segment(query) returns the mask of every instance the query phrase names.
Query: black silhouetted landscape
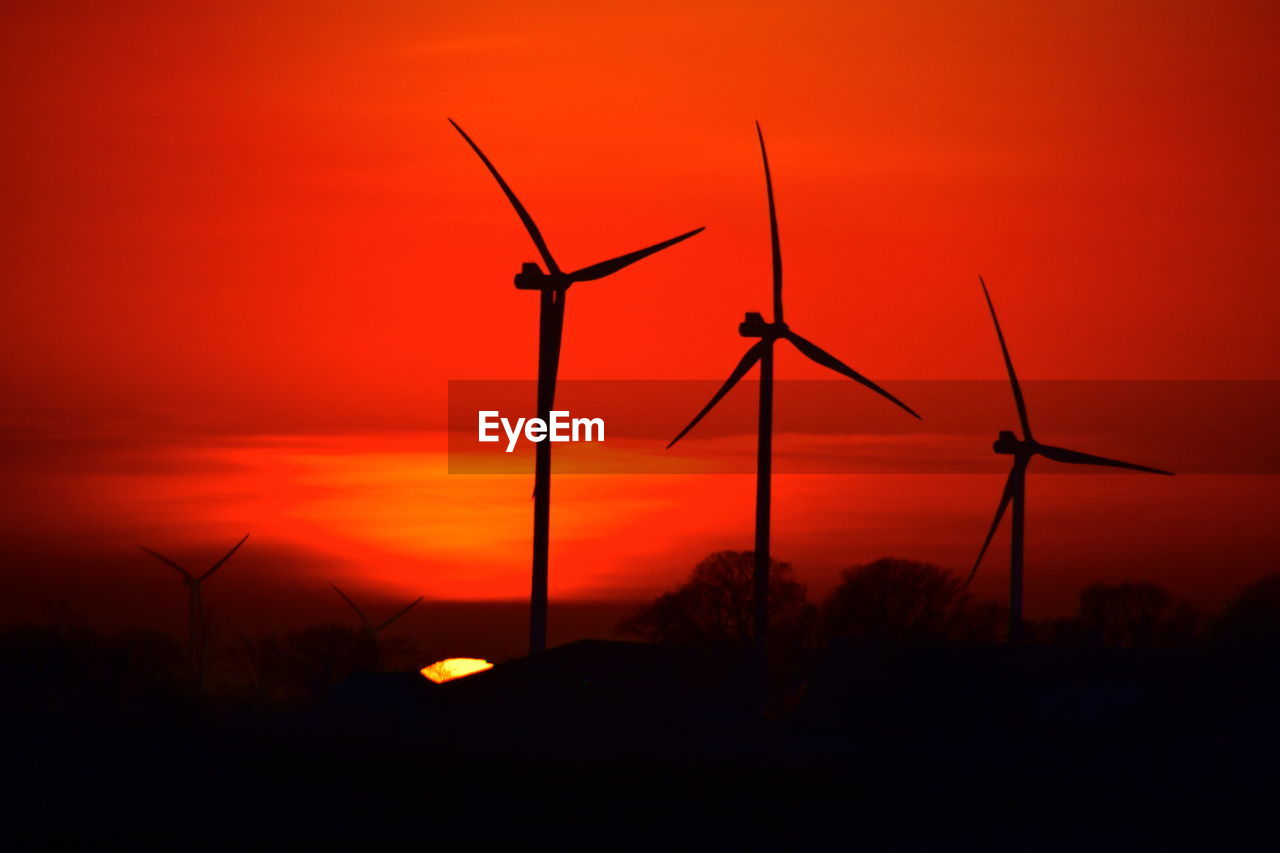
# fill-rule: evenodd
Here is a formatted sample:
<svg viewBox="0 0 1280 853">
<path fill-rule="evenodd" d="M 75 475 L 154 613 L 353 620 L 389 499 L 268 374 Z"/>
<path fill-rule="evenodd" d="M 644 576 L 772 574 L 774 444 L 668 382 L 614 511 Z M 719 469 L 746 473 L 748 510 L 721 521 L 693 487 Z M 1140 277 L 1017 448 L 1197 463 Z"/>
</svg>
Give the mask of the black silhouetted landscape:
<svg viewBox="0 0 1280 853">
<path fill-rule="evenodd" d="M 13 825 L 48 844 L 151 838 L 233 839 L 280 842 L 422 836 L 422 844 L 525 844 L 531 831 L 548 843 L 600 846 L 787 845 L 828 849 L 866 846 L 914 849 L 1001 844 L 1027 849 L 1148 849 L 1156 843 L 1221 842 L 1268 825 L 1279 749 L 1280 682 L 1273 676 L 1280 647 L 1280 575 L 1270 574 L 1234 595 L 1219 612 L 1203 613 L 1152 582 L 1090 586 L 1073 618 L 1027 622 L 1022 644 L 1005 644 L 1007 608 L 971 598 L 960 577 L 925 563 L 889 558 L 850 568 L 830 595 L 812 602 L 788 565 L 772 563 L 770 641 L 763 680 L 752 628 L 754 556 L 749 552 L 717 552 L 698 564 L 686 582 L 637 610 L 617 627 L 622 640 L 583 640 L 501 663 L 488 671 L 436 685 L 415 671 L 428 656 L 391 630 L 376 634 L 354 620 L 224 639 L 211 656 L 203 693 L 192 687 L 187 651 L 172 636 L 152 631 L 102 632 L 68 606 L 0 636 L 6 752 L 21 784 L 9 797 Z"/>
</svg>

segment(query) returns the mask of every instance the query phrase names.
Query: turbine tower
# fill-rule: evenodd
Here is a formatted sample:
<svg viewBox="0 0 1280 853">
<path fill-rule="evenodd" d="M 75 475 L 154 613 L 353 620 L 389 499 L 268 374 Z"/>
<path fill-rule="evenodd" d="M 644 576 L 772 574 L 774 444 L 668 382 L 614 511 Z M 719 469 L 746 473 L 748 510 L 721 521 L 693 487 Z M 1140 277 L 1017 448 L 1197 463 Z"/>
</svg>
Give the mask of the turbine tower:
<svg viewBox="0 0 1280 853">
<path fill-rule="evenodd" d="M 334 583 L 329 583 L 335 592 L 346 602 L 357 615 L 362 623 L 372 648 L 374 669 L 380 671 L 380 662 L 378 652 L 378 638 L 381 632 L 397 621 L 423 600 L 424 596 L 420 596 L 409 604 L 384 621 L 376 624 L 372 622 L 361 608 Z"/>
<path fill-rule="evenodd" d="M 782 291 L 782 266 L 777 218 L 770 170 L 762 132 L 757 121 L 756 127 L 765 174 L 771 231 L 773 322 L 766 322 L 760 313 L 747 312 L 738 330 L 742 337 L 759 339 L 748 350 L 710 401 L 666 447 L 671 448 L 712 409 L 756 363 L 760 363 L 754 564 L 753 570 L 754 634 L 757 645 L 763 647 L 767 630 L 770 546 L 771 478 L 774 344 L 779 340 L 786 340 L 805 356 L 820 365 L 860 383 L 894 403 L 915 417 L 920 418 L 910 407 L 815 344 L 791 330 L 784 321 Z"/>
<path fill-rule="evenodd" d="M 525 262 L 513 281 L 517 289 L 540 291 L 537 399 L 537 416 L 546 422 L 553 407 L 568 288 L 573 284 L 607 277 L 642 259 L 693 236 L 704 229 L 698 228 L 652 246 L 566 273 L 561 270 L 533 219 L 486 155 L 457 123 L 450 119 L 450 123 L 479 157 L 498 184 L 531 238 L 545 266 L 545 271 L 535 263 Z M 546 645 L 549 525 L 551 470 L 551 442 L 542 440 L 536 444 L 535 458 L 534 517 L 530 624 L 530 653 L 542 651 Z"/>
<path fill-rule="evenodd" d="M 207 625 L 202 595 L 202 584 L 229 560 L 248 538 L 248 533 L 220 559 L 201 575 L 196 576 L 174 561 L 144 546 L 138 546 L 141 550 L 178 572 L 189 592 L 188 625 L 188 650 L 194 689 L 197 697 L 203 694 L 208 641 Z"/>
<path fill-rule="evenodd" d="M 1009 430 L 1000 431 L 993 447 L 996 454 L 1013 456 L 1012 466 L 992 523 L 965 584 L 966 588 L 972 580 L 1000 524 L 1006 510 L 1012 505 L 1009 642 L 1016 643 L 1022 639 L 1022 623 L 1026 470 L 1033 457 L 1042 456 L 1052 461 L 1109 467 L 1173 476 L 1172 472 L 1043 444 L 1033 437 L 1024 398 L 995 309 L 984 280 L 980 275 L 979 280 L 993 321 L 1008 375 L 1022 431 L 1021 437 Z"/>
</svg>

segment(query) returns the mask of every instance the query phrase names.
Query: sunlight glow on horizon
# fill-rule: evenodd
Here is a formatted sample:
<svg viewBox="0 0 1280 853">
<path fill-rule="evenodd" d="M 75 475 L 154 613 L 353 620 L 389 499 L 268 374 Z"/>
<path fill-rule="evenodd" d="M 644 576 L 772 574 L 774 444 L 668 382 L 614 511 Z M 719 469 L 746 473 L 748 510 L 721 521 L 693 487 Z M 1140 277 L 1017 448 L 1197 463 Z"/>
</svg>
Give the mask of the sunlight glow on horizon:
<svg viewBox="0 0 1280 853">
<path fill-rule="evenodd" d="M 447 658 L 420 669 L 421 674 L 433 682 L 438 684 L 464 677 L 483 671 L 492 669 L 494 665 L 486 660 L 474 658 Z"/>
</svg>

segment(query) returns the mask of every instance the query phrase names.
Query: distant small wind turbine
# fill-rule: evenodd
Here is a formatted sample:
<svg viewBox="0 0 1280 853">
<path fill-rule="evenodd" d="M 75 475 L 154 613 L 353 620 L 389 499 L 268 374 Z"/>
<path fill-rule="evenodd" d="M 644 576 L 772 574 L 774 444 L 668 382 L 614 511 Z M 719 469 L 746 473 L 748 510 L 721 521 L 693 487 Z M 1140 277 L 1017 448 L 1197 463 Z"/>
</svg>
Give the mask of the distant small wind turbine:
<svg viewBox="0 0 1280 853">
<path fill-rule="evenodd" d="M 207 625 L 202 595 L 202 583 L 215 573 L 246 541 L 250 534 L 246 534 L 226 554 L 201 575 L 196 576 L 174 561 L 144 546 L 138 546 L 141 550 L 178 572 L 183 577 L 183 583 L 189 590 L 188 636 L 188 652 L 192 668 L 194 688 L 197 695 L 203 694 L 208 641 Z"/>
<path fill-rule="evenodd" d="M 1031 459 L 1038 455 L 1057 462 L 1112 467 L 1171 476 L 1172 472 L 1043 444 L 1033 438 L 1024 398 L 996 312 L 984 280 L 980 275 L 979 280 L 993 321 L 1007 371 L 1023 434 L 1020 439 L 1012 430 L 1000 431 L 993 448 L 996 453 L 1013 456 L 1013 463 L 992 523 L 966 582 L 966 588 L 972 580 L 999 526 L 1006 509 L 1012 504 L 1009 642 L 1019 642 L 1022 636 L 1024 533 L 1026 471 Z"/>
<path fill-rule="evenodd" d="M 704 230 L 698 228 L 654 245 L 568 273 L 561 271 L 533 219 L 490 160 L 457 123 L 450 119 L 450 123 L 478 156 L 497 182 L 534 243 L 546 267 L 545 273 L 536 263 L 526 262 L 514 280 L 516 289 L 540 291 L 537 416 L 546 422 L 553 407 L 562 337 L 567 290 L 572 284 L 600 279 L 613 274 L 642 259 L 691 237 Z M 542 651 L 546 645 L 551 453 L 551 441 L 540 441 L 535 446 L 534 518 L 530 626 L 530 653 Z"/>
<path fill-rule="evenodd" d="M 414 607 L 422 601 L 425 596 L 420 596 L 395 614 L 380 623 L 373 623 L 361 608 L 335 584 L 329 584 L 334 590 L 351 608 L 361 620 L 373 650 L 375 670 L 379 668 L 378 651 L 378 638 L 382 631 L 389 627 L 405 615 Z"/>
<path fill-rule="evenodd" d="M 774 344 L 780 339 L 786 340 L 812 361 L 861 384 L 881 395 L 915 417 L 920 418 L 910 407 L 818 346 L 790 329 L 783 319 L 782 266 L 779 235 L 771 175 L 761 128 L 757 121 L 756 127 L 765 174 L 770 220 L 772 253 L 773 323 L 767 323 L 759 313 L 747 312 L 738 330 L 741 337 L 761 339 L 750 347 L 713 398 L 667 446 L 672 447 L 697 424 L 758 361 L 760 367 L 754 565 L 753 570 L 754 634 L 757 645 L 764 644 L 768 621 L 768 590 L 770 547 L 771 476 Z"/>
</svg>

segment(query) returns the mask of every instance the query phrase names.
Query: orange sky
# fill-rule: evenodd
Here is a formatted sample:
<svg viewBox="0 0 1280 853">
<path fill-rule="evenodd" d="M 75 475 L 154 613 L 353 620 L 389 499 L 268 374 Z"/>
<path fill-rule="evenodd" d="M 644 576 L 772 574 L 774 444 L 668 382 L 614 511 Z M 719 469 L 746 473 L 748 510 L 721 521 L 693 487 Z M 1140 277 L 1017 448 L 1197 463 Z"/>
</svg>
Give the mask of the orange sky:
<svg viewBox="0 0 1280 853">
<path fill-rule="evenodd" d="M 998 378 L 1001 367 L 975 275 L 987 275 L 1022 375 L 1033 378 L 1276 379 L 1280 116 L 1274 108 L 1279 15 L 1265 3 L 686 3 L 241 3 L 202 13 L 169 3 L 51 3 L 2 12 L 5 301 L 0 317 L 0 392 L 10 460 L 7 533 L 23 554 L 89 552 L 115 565 L 136 540 L 194 555 L 252 530 L 261 549 L 302 554 L 289 569 L 301 584 L 339 576 L 379 591 L 421 591 L 434 598 L 508 598 L 527 591 L 528 479 L 451 478 L 442 470 L 446 380 L 533 377 L 537 298 L 511 288 L 511 274 L 535 253 L 488 175 L 444 120 L 453 115 L 495 160 L 537 218 L 563 265 L 573 268 L 705 224 L 706 233 L 609 280 L 573 289 L 561 371 L 566 378 L 720 378 L 742 351 L 735 323 L 768 301 L 767 217 L 751 120 L 763 121 L 775 173 L 791 324 L 877 380 Z M 1253 576 L 1277 542 L 1259 505 L 1274 498 L 1273 478 L 1188 477 L 1173 481 L 1032 477 L 1028 611 L 1061 608 L 1084 580 L 1140 574 L 1201 595 Z M 709 477 L 560 479 L 554 511 L 552 595 L 617 598 L 660 590 L 713 548 L 750 546 L 750 479 Z M 965 565 L 999 494 L 997 476 L 780 478 L 775 545 L 819 589 L 844 565 L 890 552 Z M 779 358 L 780 377 L 818 377 L 799 357 Z M 1000 594 L 1003 561 L 987 566 L 982 593 Z"/>
</svg>

